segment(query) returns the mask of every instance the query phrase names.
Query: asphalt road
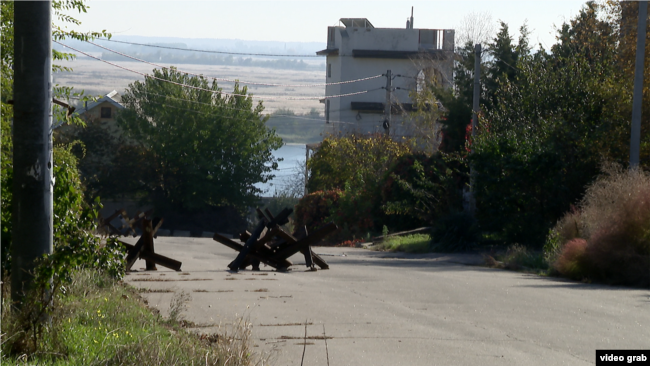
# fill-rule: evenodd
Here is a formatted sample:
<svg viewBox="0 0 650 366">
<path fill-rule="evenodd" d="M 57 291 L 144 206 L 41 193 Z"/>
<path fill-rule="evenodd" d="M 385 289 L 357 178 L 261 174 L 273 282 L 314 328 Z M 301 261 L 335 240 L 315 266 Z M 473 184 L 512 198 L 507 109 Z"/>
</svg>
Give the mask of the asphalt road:
<svg viewBox="0 0 650 366">
<path fill-rule="evenodd" d="M 156 252 L 183 261 L 183 272 L 176 272 L 160 267 L 157 272 L 135 272 L 126 276 L 126 281 L 135 287 L 159 290 L 186 291 L 192 296 L 185 318 L 201 325 L 195 331 L 207 333 L 220 331 L 242 315 L 253 324 L 253 340 L 257 351 L 271 354 L 275 365 L 300 365 L 304 349 L 304 365 L 545 365 L 595 365 L 595 349 L 650 349 L 650 290 L 578 283 L 477 266 L 481 259 L 471 255 L 403 255 L 348 248 L 314 248 L 330 264 L 331 270 L 306 271 L 303 257 L 297 256 L 291 258 L 295 265 L 290 273 L 279 273 L 266 266 L 260 272 L 244 271 L 233 273 L 227 272 L 227 264 L 236 256 L 234 251 L 209 239 L 162 237 L 155 240 Z M 142 293 L 152 307 L 157 307 L 166 317 L 173 292 Z M 133 268 L 142 271 L 145 263 L 139 260 Z M 305 342 L 305 322 L 307 326 L 307 338 Z"/>
</svg>

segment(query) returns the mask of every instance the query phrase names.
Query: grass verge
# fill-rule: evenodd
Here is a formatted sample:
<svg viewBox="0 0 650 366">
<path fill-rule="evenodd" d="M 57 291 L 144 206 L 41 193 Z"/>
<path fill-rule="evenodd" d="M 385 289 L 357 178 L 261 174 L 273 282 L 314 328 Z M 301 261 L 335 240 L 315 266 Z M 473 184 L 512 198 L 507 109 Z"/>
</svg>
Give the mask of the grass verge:
<svg viewBox="0 0 650 366">
<path fill-rule="evenodd" d="M 505 253 L 493 253 L 489 255 L 484 255 L 484 259 L 487 266 L 494 268 L 499 268 L 534 273 L 542 275 L 546 275 L 550 269 L 543 252 L 528 250 L 525 246 L 518 244 L 513 245 L 509 246 Z"/>
<path fill-rule="evenodd" d="M 429 235 L 425 234 L 412 234 L 414 235 L 389 237 L 375 247 L 377 250 L 412 253 L 426 253 L 430 251 L 430 244 L 431 240 Z"/>
<path fill-rule="evenodd" d="M 137 365 L 248 365 L 265 364 L 266 360 L 253 352 L 250 340 L 250 324 L 240 319 L 231 326 L 221 328 L 224 332 L 199 336 L 183 328 L 188 322 L 182 322 L 181 313 L 190 295 L 184 293 L 174 297 L 171 304 L 170 318 L 166 319 L 148 309 L 144 301 L 134 289 L 93 271 L 84 271 L 75 274 L 73 281 L 54 299 L 53 311 L 38 334 L 26 334 L 22 331 L 18 311 L 10 309 L 6 301 L 7 296 L 3 296 L 2 319 L 2 350 L 0 360 L 3 365 Z"/>
</svg>

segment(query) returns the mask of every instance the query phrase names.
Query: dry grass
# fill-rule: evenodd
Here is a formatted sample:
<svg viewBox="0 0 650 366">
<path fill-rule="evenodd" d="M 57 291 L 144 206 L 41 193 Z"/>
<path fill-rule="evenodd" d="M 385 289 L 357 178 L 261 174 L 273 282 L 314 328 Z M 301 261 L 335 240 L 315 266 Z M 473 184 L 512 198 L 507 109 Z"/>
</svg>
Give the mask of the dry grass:
<svg viewBox="0 0 650 366">
<path fill-rule="evenodd" d="M 92 95 L 104 95 L 115 89 L 122 94 L 129 84 L 137 80 L 142 81 L 143 77 L 104 63 L 84 57 L 70 62 L 59 62 L 59 64 L 73 68 L 74 72 L 60 72 L 54 74 L 54 82 L 62 85 L 71 86 L 78 90 L 83 90 Z M 176 66 L 181 70 L 203 75 L 207 77 L 216 77 L 266 83 L 285 84 L 305 84 L 322 83 L 326 80 L 323 71 L 314 71 L 288 70 L 241 66 L 181 64 Z M 250 85 L 249 90 L 253 95 L 268 96 L 312 96 L 317 97 L 325 94 L 325 87 L 294 87 L 288 88 L 277 86 L 262 86 Z M 272 100 L 268 99 L 264 101 L 265 113 L 270 113 L 281 108 L 288 108 L 300 114 L 307 113 L 313 108 L 322 111 L 324 106 L 317 100 Z M 144 73 L 151 73 L 153 66 L 142 63 L 113 61 L 116 64 Z M 232 91 L 233 83 L 219 82 L 226 92 Z M 163 66 L 173 66 L 164 63 Z"/>
<path fill-rule="evenodd" d="M 578 208 L 564 217 L 558 224 L 550 236 L 546 248 L 547 258 L 559 273 L 572 278 L 593 280 L 613 284 L 622 284 L 646 287 L 650 285 L 650 173 L 641 171 L 627 171 L 615 165 L 606 165 L 603 170 L 603 175 L 589 187 Z"/>
<path fill-rule="evenodd" d="M 518 244 L 513 245 L 509 246 L 505 253 L 500 254 L 494 253 L 488 255 L 484 255 L 484 260 L 487 266 L 494 268 L 499 268 L 527 272 L 544 274 L 548 268 L 547 262 L 545 261 L 543 253 L 529 250 L 525 246 Z"/>
</svg>

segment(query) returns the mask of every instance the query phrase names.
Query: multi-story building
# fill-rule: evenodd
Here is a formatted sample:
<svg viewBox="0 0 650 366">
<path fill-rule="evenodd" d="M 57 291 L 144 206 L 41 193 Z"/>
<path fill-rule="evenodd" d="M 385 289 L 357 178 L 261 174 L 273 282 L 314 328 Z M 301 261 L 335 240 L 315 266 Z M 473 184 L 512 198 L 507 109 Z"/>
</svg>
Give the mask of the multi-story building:
<svg viewBox="0 0 650 366">
<path fill-rule="evenodd" d="M 416 90 L 425 77 L 434 76 L 438 83 L 445 87 L 451 87 L 452 81 L 454 46 L 454 29 L 413 29 L 412 17 L 405 29 L 387 28 L 375 28 L 366 18 L 341 18 L 339 26 L 328 27 L 327 38 L 327 48 L 316 53 L 327 56 L 326 69 L 326 94 L 329 98 L 324 99 L 326 121 L 331 125 L 330 132 L 347 131 L 366 133 L 384 132 L 384 123 L 388 118 L 387 98 L 391 100 L 391 120 L 389 132 L 393 135 L 409 136 L 408 123 L 404 113 L 413 107 L 409 93 Z M 391 92 L 387 93 L 387 74 L 390 69 L 391 77 Z M 363 78 L 372 78 L 366 80 L 351 82 Z"/>
</svg>

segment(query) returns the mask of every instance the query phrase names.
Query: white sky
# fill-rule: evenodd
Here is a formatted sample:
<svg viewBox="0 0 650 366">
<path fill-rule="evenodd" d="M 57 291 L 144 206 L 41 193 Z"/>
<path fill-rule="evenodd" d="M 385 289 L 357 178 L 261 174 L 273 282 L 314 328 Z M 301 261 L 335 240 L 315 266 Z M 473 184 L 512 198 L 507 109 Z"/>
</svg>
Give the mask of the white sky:
<svg viewBox="0 0 650 366">
<path fill-rule="evenodd" d="M 352 17 L 367 18 L 378 28 L 404 28 L 413 5 L 415 28 L 456 29 L 465 15 L 471 12 L 489 12 L 496 23 L 500 20 L 507 22 L 513 35 L 526 20 L 531 31 L 530 42 L 534 47 L 540 42 L 548 49 L 555 40 L 555 27 L 576 16 L 584 1 L 567 0 L 557 1 L 367 1 L 183 1 L 94 0 L 88 3 L 90 7 L 87 14 L 69 14 L 78 18 L 83 24 L 78 30 L 106 30 L 116 35 L 160 36 L 166 37 L 234 39 L 268 41 L 326 42 L 326 26 L 338 24 L 338 18 Z"/>
</svg>

